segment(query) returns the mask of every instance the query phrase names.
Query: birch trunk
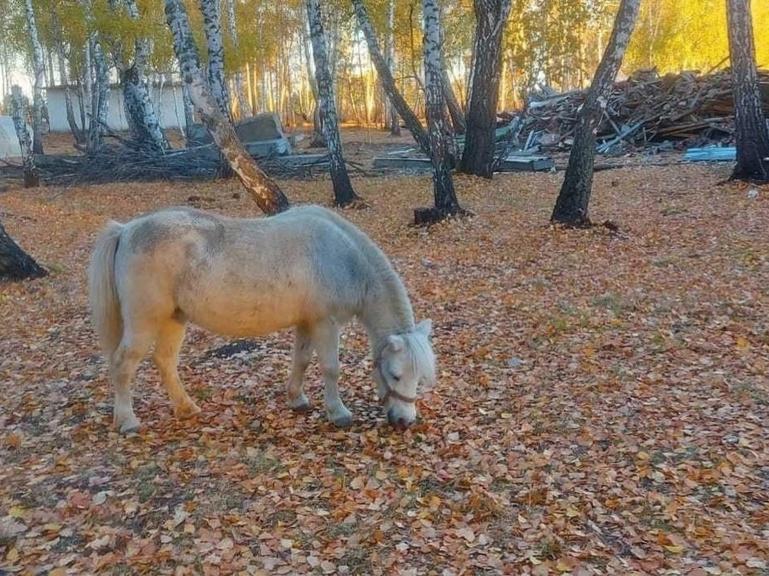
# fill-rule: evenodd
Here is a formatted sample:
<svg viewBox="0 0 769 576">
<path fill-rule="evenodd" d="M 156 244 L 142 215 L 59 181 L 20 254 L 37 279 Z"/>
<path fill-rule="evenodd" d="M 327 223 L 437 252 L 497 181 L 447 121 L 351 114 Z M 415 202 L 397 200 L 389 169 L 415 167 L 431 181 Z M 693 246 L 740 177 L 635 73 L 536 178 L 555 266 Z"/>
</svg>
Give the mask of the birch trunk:
<svg viewBox="0 0 769 576">
<path fill-rule="evenodd" d="M 339 206 L 350 206 L 361 201 L 353 189 L 344 160 L 341 139 L 339 131 L 334 90 L 329 66 L 325 34 L 323 28 L 321 10 L 319 0 L 307 0 L 306 4 L 314 62 L 319 101 L 323 122 L 323 128 L 330 159 L 330 171 L 333 184 L 335 204 Z"/>
<path fill-rule="evenodd" d="M 386 64 L 387 68 L 392 74 L 396 67 L 396 56 L 394 38 L 395 40 L 395 22 L 396 0 L 389 0 L 388 5 L 388 28 L 386 46 Z M 390 99 L 383 87 L 387 101 L 387 113 L 386 120 L 387 126 L 392 136 L 400 136 L 401 132 L 398 111 Z"/>
<path fill-rule="evenodd" d="M 427 224 L 463 212 L 457 200 L 452 178 L 450 148 L 447 136 L 444 111 L 445 106 L 441 51 L 440 17 L 437 0 L 423 0 L 423 18 L 424 38 L 423 43 L 425 74 L 425 91 L 426 107 L 433 173 L 434 208 L 415 210 L 415 224 Z"/>
<path fill-rule="evenodd" d="M 494 159 L 496 116 L 498 103 L 501 60 L 501 46 L 503 34 L 511 6 L 511 0 L 474 0 L 476 27 L 474 46 L 474 65 L 470 82 L 470 94 L 467 118 L 467 128 L 465 146 L 460 166 L 462 172 L 488 178 L 492 178 Z"/>
<path fill-rule="evenodd" d="M 756 67 L 754 39 L 750 4 L 749 0 L 727 0 L 727 10 L 732 77 L 735 111 L 735 125 L 737 156 L 737 162 L 731 178 L 765 181 L 769 180 L 769 131 L 763 111 Z"/>
<path fill-rule="evenodd" d="M 32 59 L 34 72 L 32 117 L 33 135 L 33 152 L 36 154 L 43 154 L 42 125 L 42 114 L 43 102 L 42 93 L 45 71 L 45 67 L 43 49 L 39 37 L 37 25 L 33 7 L 32 0 L 25 0 L 25 9 L 28 31 L 32 48 Z"/>
<path fill-rule="evenodd" d="M 224 69 L 224 49 L 221 30 L 221 0 L 200 0 L 200 8 L 202 13 L 208 53 L 208 78 L 211 94 L 223 114 L 231 121 L 231 116 L 230 103 Z"/>
<path fill-rule="evenodd" d="M 253 112 L 246 97 L 244 90 L 243 74 L 239 69 L 234 75 L 234 83 L 235 91 L 241 118 L 253 115 Z M 237 53 L 239 49 L 239 44 L 235 6 L 235 0 L 225 0 L 227 9 L 229 33 L 234 51 Z"/>
<path fill-rule="evenodd" d="M 444 42 L 443 29 L 442 25 L 440 26 L 441 66 L 442 80 L 445 100 L 448 112 L 451 119 L 451 124 L 454 134 L 464 134 L 466 129 L 466 125 L 463 111 L 456 96 L 450 79 L 447 70 L 445 58 L 443 54 L 443 46 Z M 451 151 L 452 156 L 456 157 L 456 147 L 454 144 Z M 452 139 L 452 144 L 456 143 Z"/>
<path fill-rule="evenodd" d="M 145 72 L 150 50 L 148 41 L 144 38 L 135 39 L 134 54 L 134 59 L 132 63 L 122 61 L 122 57 L 116 58 L 120 71 L 120 77 L 124 99 L 124 105 L 127 119 L 134 137 L 141 147 L 151 152 L 162 153 L 170 147 L 161 127 L 153 105 Z M 136 0 L 111 0 L 114 9 L 119 6 L 123 6 L 132 20 L 138 21 L 140 16 Z"/>
<path fill-rule="evenodd" d="M 27 112 L 20 86 L 14 85 L 11 89 L 11 94 L 12 112 L 15 129 L 19 143 L 22 156 L 25 188 L 39 187 L 39 177 L 35 166 L 32 142 L 27 126 Z"/>
<path fill-rule="evenodd" d="M 309 24 L 309 18 L 303 26 L 303 46 L 307 71 L 308 79 L 313 97 L 313 112 L 312 116 L 313 122 L 313 132 L 309 146 L 322 148 L 327 146 L 323 133 L 322 122 L 320 111 L 318 89 L 312 62 L 311 49 L 311 42 L 308 28 Z M 306 14 L 306 5 L 304 7 Z"/>
<path fill-rule="evenodd" d="M 381 52 L 363 0 L 352 0 L 359 26 L 363 32 L 366 39 L 370 57 L 376 68 L 379 79 L 390 101 L 395 108 L 409 130 L 421 150 L 427 155 L 431 155 L 431 139 L 414 112 L 403 97 L 396 85 L 390 69 Z"/>
<path fill-rule="evenodd" d="M 56 12 L 52 12 L 52 23 L 54 30 L 57 60 L 60 72 L 61 83 L 64 89 L 65 104 L 66 116 L 70 130 L 75 140 L 76 146 L 82 146 L 85 142 L 84 131 L 78 126 L 70 89 L 70 78 L 65 57 L 63 36 L 60 22 Z"/>
<path fill-rule="evenodd" d="M 172 32 L 174 48 L 178 60 L 183 81 L 189 89 L 190 96 L 203 122 L 211 134 L 222 154 L 261 210 L 268 214 L 272 214 L 286 210 L 289 206 L 288 200 L 277 185 L 259 168 L 240 142 L 228 118 L 220 108 L 210 91 L 200 66 L 198 54 L 191 32 L 188 17 L 182 0 L 165 0 L 165 10 L 167 22 Z"/>
<path fill-rule="evenodd" d="M 102 148 L 102 137 L 107 127 L 107 117 L 109 102 L 109 83 L 108 70 L 105 57 L 99 40 L 94 38 L 91 42 L 91 51 L 94 68 L 94 83 L 91 89 L 91 115 L 87 148 L 89 154 L 97 153 Z"/>
<path fill-rule="evenodd" d="M 589 213 L 588 209 L 592 186 L 595 151 L 595 131 L 599 123 L 608 97 L 619 69 L 637 19 L 640 4 L 640 0 L 622 0 L 616 17 L 610 39 L 578 115 L 576 130 L 566 173 L 550 221 L 576 227 L 585 227 L 590 225 Z"/>
<path fill-rule="evenodd" d="M 21 249 L 17 243 L 10 237 L 0 221 L 0 281 L 19 280 L 30 278 L 44 277 L 47 273 L 34 259 Z"/>
<path fill-rule="evenodd" d="M 191 129 L 195 122 L 194 117 L 194 105 L 191 98 L 189 88 L 186 83 L 182 83 L 182 92 L 185 121 L 185 136 L 189 145 L 189 136 Z"/>
</svg>

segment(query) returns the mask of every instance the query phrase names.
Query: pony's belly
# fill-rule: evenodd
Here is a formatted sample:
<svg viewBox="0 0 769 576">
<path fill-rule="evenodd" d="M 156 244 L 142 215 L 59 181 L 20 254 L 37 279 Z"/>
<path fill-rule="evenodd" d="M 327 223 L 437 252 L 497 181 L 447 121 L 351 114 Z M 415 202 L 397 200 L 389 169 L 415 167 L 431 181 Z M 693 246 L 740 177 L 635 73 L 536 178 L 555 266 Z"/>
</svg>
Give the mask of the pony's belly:
<svg viewBox="0 0 769 576">
<path fill-rule="evenodd" d="M 191 305 L 180 307 L 187 319 L 193 323 L 218 334 L 236 337 L 261 336 L 303 323 L 304 315 L 299 303 L 288 297 L 283 299 L 271 298 L 242 301 L 235 299 L 211 301 L 207 299 L 201 300 Z"/>
</svg>

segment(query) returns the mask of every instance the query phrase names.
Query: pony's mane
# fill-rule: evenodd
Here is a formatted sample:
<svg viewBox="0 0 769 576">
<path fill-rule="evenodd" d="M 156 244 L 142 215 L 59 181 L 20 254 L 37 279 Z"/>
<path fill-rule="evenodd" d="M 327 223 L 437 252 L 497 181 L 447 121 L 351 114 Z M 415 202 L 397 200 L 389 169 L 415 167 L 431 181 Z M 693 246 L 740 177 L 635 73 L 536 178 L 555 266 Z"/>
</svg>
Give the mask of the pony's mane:
<svg viewBox="0 0 769 576">
<path fill-rule="evenodd" d="M 428 337 L 418 332 L 411 332 L 402 336 L 407 343 L 406 349 L 408 353 L 412 371 L 420 376 L 419 382 L 428 389 L 434 386 L 436 381 L 436 368 L 435 355 Z"/>
<path fill-rule="evenodd" d="M 300 210 L 311 211 L 333 222 L 350 237 L 365 256 L 372 268 L 383 289 L 383 295 L 387 301 L 387 308 L 397 322 L 398 326 L 393 328 L 402 331 L 412 330 L 415 324 L 413 309 L 404 285 L 389 259 L 376 243 L 363 232 L 350 222 L 334 212 L 325 208 L 317 206 L 307 206 L 296 209 Z"/>
</svg>

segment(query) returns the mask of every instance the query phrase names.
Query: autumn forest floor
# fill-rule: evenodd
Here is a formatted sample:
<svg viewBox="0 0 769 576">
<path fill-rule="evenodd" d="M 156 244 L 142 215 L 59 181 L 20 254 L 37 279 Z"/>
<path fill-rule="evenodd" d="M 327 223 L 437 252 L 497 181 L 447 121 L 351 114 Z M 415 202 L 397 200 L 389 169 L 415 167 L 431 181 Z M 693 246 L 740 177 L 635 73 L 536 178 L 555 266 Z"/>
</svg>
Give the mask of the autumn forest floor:
<svg viewBox="0 0 769 576">
<path fill-rule="evenodd" d="M 421 423 L 404 434 L 390 430 L 376 401 L 364 334 L 356 324 L 344 331 L 341 389 L 356 421 L 350 430 L 337 430 L 325 421 L 317 367 L 307 373 L 313 409 L 303 416 L 287 410 L 284 392 L 290 357 L 290 333 L 236 344 L 194 328 L 189 331 L 180 366 L 182 380 L 204 410 L 193 422 L 175 420 L 153 366 L 144 363 L 136 384 L 137 413 L 144 426 L 138 435 L 123 437 L 112 431 L 111 396 L 87 313 L 84 272 L 94 237 L 109 217 L 123 221 L 148 210 L 195 201 L 199 207 L 234 215 L 255 215 L 257 211 L 235 181 L 177 185 L 157 182 L 0 193 L 0 219 L 15 239 L 52 271 L 47 279 L 0 286 L 0 572 L 63 574 L 296 574 L 769 574 L 769 186 L 752 195 L 745 184 L 718 185 L 728 174 L 728 165 L 613 170 L 597 174 L 593 210 L 595 220 L 611 219 L 621 230 L 562 231 L 546 226 L 561 174 L 506 174 L 489 181 L 457 177 L 460 201 L 478 216 L 424 230 L 408 227 L 414 207 L 430 204 L 430 176 L 356 179 L 353 184 L 372 207 L 344 213 L 383 246 L 404 279 L 419 318 L 432 317 L 440 377 L 436 389 L 420 401 Z M 281 182 L 293 202 L 329 203 L 330 183 L 323 180 Z"/>
</svg>

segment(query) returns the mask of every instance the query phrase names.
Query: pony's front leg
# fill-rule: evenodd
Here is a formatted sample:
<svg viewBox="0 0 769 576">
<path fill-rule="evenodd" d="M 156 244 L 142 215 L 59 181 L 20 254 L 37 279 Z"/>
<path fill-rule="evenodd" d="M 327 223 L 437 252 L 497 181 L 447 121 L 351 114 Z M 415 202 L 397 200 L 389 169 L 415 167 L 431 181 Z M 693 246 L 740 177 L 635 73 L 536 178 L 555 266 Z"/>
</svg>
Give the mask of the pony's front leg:
<svg viewBox="0 0 769 576">
<path fill-rule="evenodd" d="M 327 416 L 331 422 L 340 427 L 349 427 L 352 423 L 352 415 L 340 398 L 338 389 L 339 367 L 338 351 L 339 343 L 339 332 L 335 322 L 328 320 L 315 326 L 313 333 L 313 339 L 318 355 L 325 386 L 324 394 Z"/>
<path fill-rule="evenodd" d="M 310 403 L 303 389 L 303 380 L 304 374 L 309 364 L 313 351 L 311 338 L 309 332 L 303 327 L 297 327 L 295 335 L 295 344 L 293 352 L 293 364 L 287 387 L 287 392 L 289 405 L 293 410 L 300 411 L 305 411 L 309 409 Z"/>
</svg>

